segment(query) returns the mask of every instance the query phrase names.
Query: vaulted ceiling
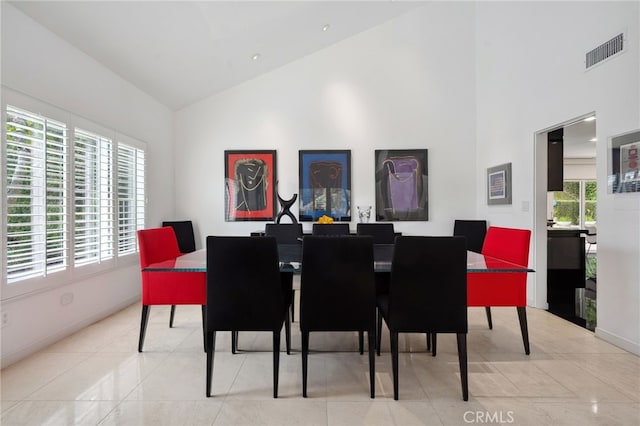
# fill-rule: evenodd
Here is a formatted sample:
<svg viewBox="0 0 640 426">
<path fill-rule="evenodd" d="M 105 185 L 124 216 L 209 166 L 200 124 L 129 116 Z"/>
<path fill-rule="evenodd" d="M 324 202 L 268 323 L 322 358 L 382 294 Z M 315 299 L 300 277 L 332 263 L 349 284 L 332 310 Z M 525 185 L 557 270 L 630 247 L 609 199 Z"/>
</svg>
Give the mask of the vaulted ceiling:
<svg viewBox="0 0 640 426">
<path fill-rule="evenodd" d="M 263 74 L 422 6 L 428 5 L 427 1 L 148 1 L 18 1 L 9 2 L 48 29 L 171 109 L 176 110 Z M 589 141 L 595 134 L 595 122 L 576 124 L 565 129 L 565 156 L 576 158 L 595 158 L 595 143 Z"/>
<path fill-rule="evenodd" d="M 176 110 L 303 57 L 382 23 L 417 7 L 424 6 L 425 2 L 364 1 L 203 1 L 11 1 L 13 5 L 48 29 L 170 108 Z"/>
</svg>

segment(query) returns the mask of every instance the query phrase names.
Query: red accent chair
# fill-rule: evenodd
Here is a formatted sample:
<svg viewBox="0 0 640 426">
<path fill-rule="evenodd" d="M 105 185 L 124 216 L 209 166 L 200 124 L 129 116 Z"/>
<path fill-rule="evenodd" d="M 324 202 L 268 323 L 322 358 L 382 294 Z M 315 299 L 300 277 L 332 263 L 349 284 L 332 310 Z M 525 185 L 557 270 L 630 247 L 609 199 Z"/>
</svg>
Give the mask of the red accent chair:
<svg viewBox="0 0 640 426">
<path fill-rule="evenodd" d="M 516 306 L 526 355 L 530 354 L 526 313 L 527 272 L 518 273 L 468 273 L 467 288 L 467 300 L 468 306 L 485 307 L 490 330 L 492 329 L 491 306 Z M 481 254 L 526 267 L 528 266 L 529 250 L 531 231 L 521 229 L 494 227 L 488 227 Z"/>
<path fill-rule="evenodd" d="M 165 227 L 169 226 L 173 228 L 176 236 L 181 254 L 185 254 L 193 252 L 196 250 L 195 238 L 192 221 L 188 220 L 188 221 L 162 221 L 162 227 Z M 171 305 L 170 320 L 170 329 L 173 325 L 175 316 L 175 305 Z"/>
<path fill-rule="evenodd" d="M 142 270 L 151 264 L 174 259 L 181 255 L 175 232 L 172 227 L 164 227 L 137 231 L 142 279 L 142 315 L 138 351 L 142 352 L 148 319 L 150 305 L 201 305 L 204 325 L 206 299 L 206 273 L 200 272 L 146 272 Z"/>
</svg>

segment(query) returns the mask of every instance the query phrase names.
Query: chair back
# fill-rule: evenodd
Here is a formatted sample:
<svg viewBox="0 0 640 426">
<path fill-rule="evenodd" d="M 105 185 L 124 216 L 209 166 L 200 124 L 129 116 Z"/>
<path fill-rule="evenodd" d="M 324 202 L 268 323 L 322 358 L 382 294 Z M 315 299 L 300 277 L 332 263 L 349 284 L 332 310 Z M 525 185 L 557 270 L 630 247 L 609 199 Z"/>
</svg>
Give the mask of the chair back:
<svg viewBox="0 0 640 426">
<path fill-rule="evenodd" d="M 302 331 L 336 331 L 375 330 L 376 310 L 373 253 L 373 238 L 368 236 L 339 236 L 332 238 L 320 236 L 306 236 L 303 241 L 303 258 L 301 275 L 300 326 Z"/>
<path fill-rule="evenodd" d="M 141 269 L 146 267 L 150 264 L 160 262 L 167 260 L 174 259 L 182 254 L 181 253 L 175 233 L 172 228 L 166 227 L 161 228 L 155 228 L 138 230 L 137 233 Z"/>
<path fill-rule="evenodd" d="M 392 264 L 391 279 L 388 298 L 388 323 L 390 330 L 401 332 L 467 333 L 467 263 L 466 242 L 463 237 L 441 237 L 401 236 L 396 238 Z"/>
<path fill-rule="evenodd" d="M 454 223 L 454 229 L 453 236 L 464 236 L 467 240 L 467 249 L 474 252 L 481 253 L 487 231 L 487 220 L 458 220 L 456 219 Z"/>
<path fill-rule="evenodd" d="M 275 237 L 278 244 L 296 244 L 300 243 L 300 238 L 302 238 L 303 233 L 302 224 L 298 223 L 285 224 L 275 223 L 267 223 L 265 227 L 265 236 Z"/>
<path fill-rule="evenodd" d="M 357 223 L 357 235 L 368 235 L 373 237 L 374 244 L 393 244 L 395 239 L 394 227 L 393 223 Z"/>
<path fill-rule="evenodd" d="M 326 236 L 330 236 L 349 235 L 350 233 L 349 223 L 344 222 L 340 223 L 324 224 L 314 223 L 312 230 L 312 235 L 318 236 L 321 235 Z"/>
<path fill-rule="evenodd" d="M 181 253 L 185 254 L 192 252 L 196 250 L 195 239 L 192 221 L 163 221 L 162 226 L 165 227 L 169 226 L 173 228 L 176 235 Z"/>
<path fill-rule="evenodd" d="M 208 236 L 206 240 L 207 250 L 207 294 L 206 325 L 210 331 L 272 331 L 281 329 L 286 314 L 283 290 L 281 284 L 276 240 L 272 237 L 255 238 L 244 237 Z"/>
<path fill-rule="evenodd" d="M 488 229 L 482 249 L 482 254 L 504 260 L 519 265 L 526 267 L 528 265 L 529 247 L 531 231 L 522 229 L 496 227 L 492 226 Z"/>
</svg>

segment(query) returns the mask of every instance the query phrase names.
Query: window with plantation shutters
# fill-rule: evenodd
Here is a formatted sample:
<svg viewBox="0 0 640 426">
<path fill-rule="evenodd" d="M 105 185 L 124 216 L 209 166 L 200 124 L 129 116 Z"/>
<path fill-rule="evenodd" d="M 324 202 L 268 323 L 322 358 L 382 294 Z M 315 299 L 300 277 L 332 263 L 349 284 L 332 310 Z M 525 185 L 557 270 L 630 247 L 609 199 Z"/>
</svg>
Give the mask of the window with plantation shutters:
<svg viewBox="0 0 640 426">
<path fill-rule="evenodd" d="M 67 268 L 68 225 L 67 208 L 68 174 L 67 129 L 65 124 L 7 105 L 6 112 L 6 131 L 5 144 L 6 168 L 5 172 L 6 204 L 6 258 L 5 263 L 6 277 L 8 284 L 23 279 L 44 276 Z"/>
<path fill-rule="evenodd" d="M 125 143 L 118 143 L 117 166 L 117 173 L 118 227 L 118 255 L 137 252 L 136 230 L 144 228 L 144 170 L 145 158 L 144 151 L 140 149 Z"/>
<path fill-rule="evenodd" d="M 137 230 L 145 228 L 145 144 L 53 106 L 7 89 L 2 104 L 3 143 L 0 150 L 2 182 L 2 233 L 3 255 L 0 259 L 2 276 L 0 282 L 2 300 L 65 284 L 92 274 L 135 262 L 137 251 Z"/>
<path fill-rule="evenodd" d="M 113 145 L 110 139 L 76 128 L 74 140 L 74 231 L 74 264 L 78 266 L 94 263 L 99 263 L 113 258 L 113 161 Z"/>
</svg>

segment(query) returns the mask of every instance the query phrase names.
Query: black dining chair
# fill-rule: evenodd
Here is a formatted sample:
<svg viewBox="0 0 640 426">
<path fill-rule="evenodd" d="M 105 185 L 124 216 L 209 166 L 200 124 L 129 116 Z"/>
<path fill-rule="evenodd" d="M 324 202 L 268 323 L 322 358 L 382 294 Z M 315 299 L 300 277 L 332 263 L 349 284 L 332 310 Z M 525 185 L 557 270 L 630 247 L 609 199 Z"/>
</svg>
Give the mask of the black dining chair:
<svg viewBox="0 0 640 426">
<path fill-rule="evenodd" d="M 393 244 L 396 236 L 393 223 L 387 222 L 381 223 L 357 223 L 357 235 L 368 235 L 373 237 L 374 244 Z"/>
<path fill-rule="evenodd" d="M 463 400 L 468 401 L 468 384 L 466 339 L 468 327 L 467 310 L 467 256 L 465 239 L 461 237 L 396 237 L 392 264 L 391 281 L 388 295 L 377 297 L 378 315 L 377 345 L 379 351 L 383 318 L 389 328 L 392 360 L 394 399 L 398 400 L 399 393 L 398 376 L 399 353 L 398 355 L 398 333 L 435 333 L 452 333 L 456 333 Z"/>
<path fill-rule="evenodd" d="M 343 222 L 338 223 L 326 224 L 314 223 L 312 229 L 312 235 L 317 236 L 336 236 L 349 235 L 350 233 L 349 223 Z"/>
<path fill-rule="evenodd" d="M 196 246 L 195 239 L 194 230 L 192 221 L 188 220 L 184 221 L 163 221 L 162 224 L 163 227 L 170 226 L 174 229 L 180 250 L 182 254 L 190 253 L 196 250 Z"/>
<path fill-rule="evenodd" d="M 230 331 L 232 335 L 239 331 L 269 331 L 273 333 L 273 397 L 278 398 L 278 377 L 281 329 L 284 323 L 286 330 L 286 350 L 290 352 L 290 325 L 285 297 L 281 283 L 276 238 L 268 237 L 257 238 L 249 237 L 234 237 L 208 236 L 206 241 L 207 253 L 207 299 L 205 324 L 207 357 L 206 368 L 206 395 L 211 397 L 211 390 L 216 331 Z"/>
<path fill-rule="evenodd" d="M 368 235 L 373 237 L 374 244 L 393 244 L 396 236 L 393 223 L 387 222 L 380 222 L 376 223 L 357 223 L 357 235 Z M 376 272 L 375 274 L 376 296 L 388 293 L 390 278 L 390 272 Z"/>
<path fill-rule="evenodd" d="M 193 253 L 196 249 L 194 231 L 192 221 L 189 220 L 185 221 L 162 221 L 162 227 L 166 227 L 168 226 L 172 227 L 176 236 L 181 254 Z M 171 305 L 170 316 L 170 328 L 173 327 L 176 307 L 176 305 Z"/>
<path fill-rule="evenodd" d="M 265 226 L 265 236 L 270 236 L 275 237 L 278 244 L 295 244 L 300 243 L 303 235 L 303 231 L 302 224 L 298 223 L 267 223 Z"/>
<path fill-rule="evenodd" d="M 340 332 L 357 331 L 359 335 L 360 354 L 363 354 L 363 336 L 366 331 L 368 336 L 370 387 L 370 397 L 375 398 L 375 337 L 376 315 L 373 252 L 373 238 L 366 236 L 338 236 L 331 238 L 320 236 L 306 236 L 303 243 L 301 283 L 300 321 L 302 352 L 303 397 L 307 397 L 307 374 L 310 332 Z"/>
<path fill-rule="evenodd" d="M 285 224 L 275 223 L 267 223 L 265 227 L 265 236 L 275 237 L 278 244 L 301 244 L 301 240 L 303 235 L 303 231 L 302 224 L 298 223 Z M 288 288 L 290 296 L 289 298 L 292 323 L 294 318 L 295 292 L 293 288 L 293 272 L 281 272 L 281 275 L 283 286 Z"/>
<path fill-rule="evenodd" d="M 487 231 L 487 220 L 460 220 L 456 219 L 454 222 L 454 227 L 453 236 L 464 236 L 467 240 L 467 249 L 479 253 L 481 252 Z"/>
</svg>

